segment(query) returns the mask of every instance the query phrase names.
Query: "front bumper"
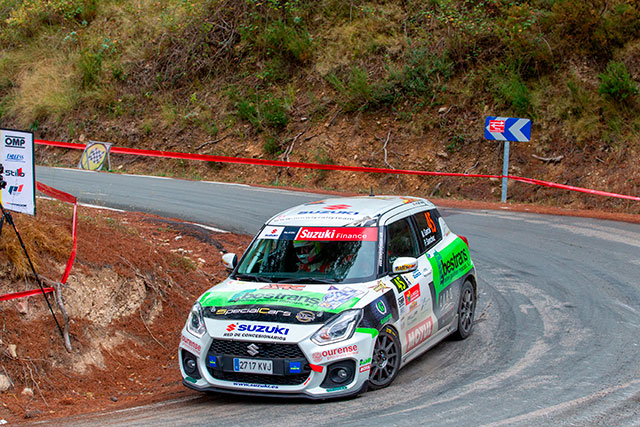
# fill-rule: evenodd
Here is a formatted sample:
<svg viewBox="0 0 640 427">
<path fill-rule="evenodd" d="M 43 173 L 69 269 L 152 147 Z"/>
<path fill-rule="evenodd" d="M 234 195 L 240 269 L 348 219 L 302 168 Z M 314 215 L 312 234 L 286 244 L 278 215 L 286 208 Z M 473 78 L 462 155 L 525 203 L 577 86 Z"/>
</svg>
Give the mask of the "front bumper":
<svg viewBox="0 0 640 427">
<path fill-rule="evenodd" d="M 196 391 L 203 392 L 213 392 L 236 395 L 245 396 L 274 397 L 280 398 L 301 399 L 323 400 L 341 398 L 348 396 L 360 394 L 366 392 L 368 388 L 368 380 L 364 381 L 360 389 L 346 393 L 340 393 L 320 395 L 316 395 L 304 393 L 292 393 L 270 392 L 266 391 L 262 392 L 256 392 L 224 388 L 211 386 L 199 387 L 183 378 L 183 385 Z"/>
<path fill-rule="evenodd" d="M 179 354 L 180 367 L 184 385 L 198 391 L 209 391 L 244 395 L 275 396 L 292 398 L 327 399 L 358 394 L 366 390 L 368 385 L 369 365 L 375 339 L 370 333 L 355 332 L 352 338 L 332 345 L 319 346 L 308 339 L 297 342 L 284 342 L 248 341 L 232 339 L 213 338 L 206 334 L 201 338 L 195 337 L 183 328 Z M 273 374 L 254 374 L 234 372 L 233 358 L 252 358 L 245 351 L 248 346 L 253 344 L 258 345 L 260 352 L 254 359 L 261 360 L 271 360 L 273 364 Z M 353 377 L 344 383 L 337 384 L 333 382 L 335 369 L 345 365 L 349 371 L 353 371 Z M 185 370 L 185 354 L 195 360 L 198 371 L 190 376 Z M 290 368 L 291 364 L 300 368 L 292 372 Z"/>
</svg>

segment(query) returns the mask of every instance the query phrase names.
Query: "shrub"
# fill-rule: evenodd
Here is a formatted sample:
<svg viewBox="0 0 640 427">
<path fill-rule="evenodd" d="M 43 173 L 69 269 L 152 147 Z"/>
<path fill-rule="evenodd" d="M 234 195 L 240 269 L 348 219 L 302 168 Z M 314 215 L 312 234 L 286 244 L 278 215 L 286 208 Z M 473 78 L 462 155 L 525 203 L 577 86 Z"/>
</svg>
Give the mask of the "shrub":
<svg viewBox="0 0 640 427">
<path fill-rule="evenodd" d="M 610 61 L 604 72 L 598 75 L 600 82 L 598 92 L 602 95 L 609 98 L 618 103 L 626 103 L 639 93 L 638 85 L 632 79 L 624 63 L 620 62 Z"/>
<path fill-rule="evenodd" d="M 235 102 L 235 106 L 239 117 L 243 120 L 247 121 L 259 130 L 263 130 L 268 127 L 277 130 L 287 126 L 289 119 L 289 106 L 285 99 L 257 94 L 252 94 L 242 98 L 235 92 L 230 95 Z"/>
</svg>

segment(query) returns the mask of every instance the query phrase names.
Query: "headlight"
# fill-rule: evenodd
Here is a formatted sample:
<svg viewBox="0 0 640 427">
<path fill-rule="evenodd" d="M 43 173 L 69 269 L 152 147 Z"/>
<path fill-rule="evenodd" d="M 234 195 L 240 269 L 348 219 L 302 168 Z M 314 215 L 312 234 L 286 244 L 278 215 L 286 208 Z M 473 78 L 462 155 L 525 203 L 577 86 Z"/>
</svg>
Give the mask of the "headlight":
<svg viewBox="0 0 640 427">
<path fill-rule="evenodd" d="M 343 312 L 336 318 L 327 323 L 312 336 L 312 341 L 319 345 L 325 345 L 348 339 L 352 336 L 359 321 L 362 315 L 362 310 L 349 310 Z"/>
<path fill-rule="evenodd" d="M 190 315 L 187 321 L 187 329 L 190 333 L 199 338 L 203 336 L 205 332 L 207 332 L 204 320 L 202 308 L 199 302 L 196 302 L 193 306 L 191 310 Z"/>
</svg>

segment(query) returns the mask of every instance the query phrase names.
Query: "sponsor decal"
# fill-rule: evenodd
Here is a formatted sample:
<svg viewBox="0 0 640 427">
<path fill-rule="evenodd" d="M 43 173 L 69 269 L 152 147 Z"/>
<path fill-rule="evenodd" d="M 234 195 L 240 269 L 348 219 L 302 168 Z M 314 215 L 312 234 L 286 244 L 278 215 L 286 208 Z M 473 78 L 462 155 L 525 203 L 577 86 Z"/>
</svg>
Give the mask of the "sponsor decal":
<svg viewBox="0 0 640 427">
<path fill-rule="evenodd" d="M 468 256 L 465 250 L 461 250 L 454 253 L 444 261 L 442 261 L 442 267 L 444 278 L 450 275 L 461 266 L 463 266 L 468 260 Z"/>
<path fill-rule="evenodd" d="M 13 136 L 7 135 L 4 140 L 4 144 L 6 148 L 24 149 L 26 144 L 26 140 L 24 137 L 18 136 Z"/>
<path fill-rule="evenodd" d="M 385 285 L 382 281 L 379 281 L 378 284 L 370 287 L 368 288 L 374 290 L 374 292 L 383 292 L 389 289 L 391 289 Z"/>
<path fill-rule="evenodd" d="M 418 199 L 412 198 L 405 198 L 401 199 L 403 204 L 413 203 L 414 202 L 418 201 Z"/>
<path fill-rule="evenodd" d="M 284 341 L 290 330 L 289 328 L 277 326 L 258 325 L 254 325 L 239 323 L 231 323 L 226 328 L 227 332 L 222 335 L 225 337 L 260 338 L 266 338 Z"/>
<path fill-rule="evenodd" d="M 295 303 L 301 305 L 306 305 L 315 306 L 321 303 L 321 299 L 318 297 L 314 297 L 306 295 L 294 295 L 282 292 L 283 293 L 274 293 L 267 290 L 264 292 L 260 292 L 252 288 L 251 290 L 241 291 L 232 296 L 227 302 L 257 301 L 280 302 L 284 304 L 290 303 Z"/>
<path fill-rule="evenodd" d="M 320 227 L 301 227 L 298 232 L 294 240 L 323 241 L 377 241 L 377 228 L 373 227 L 342 227 L 338 228 Z"/>
<path fill-rule="evenodd" d="M 404 294 L 404 296 L 406 304 L 409 304 L 415 302 L 420 296 L 420 288 L 419 284 L 417 284 L 407 290 Z"/>
<path fill-rule="evenodd" d="M 379 300 L 376 304 L 376 308 L 379 313 L 383 315 L 385 315 L 387 312 L 387 308 L 384 302 L 385 301 Z"/>
<path fill-rule="evenodd" d="M 259 289 L 269 289 L 290 290 L 303 290 L 306 286 L 307 285 L 302 285 L 282 284 L 268 284 Z"/>
<path fill-rule="evenodd" d="M 364 307 L 363 317 L 361 321 L 360 327 L 369 328 L 379 331 L 386 323 L 393 322 L 398 319 L 398 306 L 393 291 L 389 291 L 379 297 Z"/>
<path fill-rule="evenodd" d="M 284 230 L 284 227 L 278 227 L 268 226 L 263 229 L 258 237 L 260 239 L 279 239 L 280 236 Z"/>
<path fill-rule="evenodd" d="M 216 356 L 212 355 L 208 355 L 207 361 L 207 365 L 210 367 L 216 368 L 218 367 L 217 358 Z"/>
<path fill-rule="evenodd" d="M 409 312 L 413 311 L 415 309 L 419 306 L 418 305 L 417 301 L 413 301 L 409 306 Z"/>
<path fill-rule="evenodd" d="M 12 185 L 14 186 L 9 186 L 7 190 L 10 195 L 21 193 L 23 189 L 23 185 L 18 185 L 20 186 Z"/>
<path fill-rule="evenodd" d="M 275 385 L 267 384 L 261 384 L 241 383 L 235 382 L 234 381 L 233 386 L 242 387 L 258 388 L 275 389 L 279 389 L 279 386 Z"/>
<path fill-rule="evenodd" d="M 360 297 L 366 292 L 359 290 L 346 287 L 345 288 L 333 290 L 329 291 L 323 298 L 320 307 L 325 307 L 331 309 L 336 309 L 343 304 L 348 301 L 356 297 Z"/>
<path fill-rule="evenodd" d="M 407 331 L 406 335 L 407 343 L 407 352 L 413 349 L 425 341 L 431 336 L 433 327 L 433 322 L 431 316 L 416 326 Z"/>
<path fill-rule="evenodd" d="M 433 255 L 428 258 L 433 270 L 436 304 L 438 304 L 441 292 L 454 281 L 464 275 L 471 267 L 471 261 L 469 255 L 468 248 L 464 242 L 457 237 L 453 242 L 441 251 L 435 251 Z"/>
<path fill-rule="evenodd" d="M 16 170 L 5 169 L 5 175 L 9 177 L 25 177 L 25 173 L 24 173 L 22 168 L 19 168 Z"/>
<path fill-rule="evenodd" d="M 20 163 L 25 163 L 25 158 L 23 154 L 11 153 L 7 153 L 6 158 L 5 156 L 5 161 L 9 162 Z"/>
<path fill-rule="evenodd" d="M 392 318 L 392 314 L 390 313 L 382 319 L 380 321 L 380 325 L 382 326 L 389 322 Z"/>
<path fill-rule="evenodd" d="M 201 345 L 182 335 L 181 338 L 181 343 L 185 346 L 187 350 L 189 350 L 197 356 L 200 356 L 201 352 Z"/>
<path fill-rule="evenodd" d="M 360 359 L 359 363 L 361 366 L 367 364 L 371 362 L 371 358 L 366 358 L 368 359 Z"/>
<path fill-rule="evenodd" d="M 220 308 L 214 311 L 216 316 L 224 316 L 240 314 L 260 314 L 278 316 L 283 316 L 287 317 L 292 315 L 290 311 L 276 309 L 268 307 L 248 307 L 246 308 Z"/>
<path fill-rule="evenodd" d="M 330 392 L 345 390 L 348 388 L 345 386 L 339 386 L 341 387 L 330 388 L 325 391 Z"/>
<path fill-rule="evenodd" d="M 342 357 L 347 356 L 353 355 L 357 353 L 358 349 L 357 345 L 350 345 L 342 347 L 329 350 L 325 350 L 321 352 L 316 352 L 312 353 L 312 359 L 315 363 L 319 363 L 325 360 L 327 361 Z"/>
<path fill-rule="evenodd" d="M 400 308 L 404 308 L 405 306 L 405 300 L 404 295 L 400 295 L 397 300 L 398 304 Z"/>
<path fill-rule="evenodd" d="M 369 364 L 363 365 L 359 367 L 359 371 L 360 373 L 365 372 L 370 370 L 370 362 Z"/>
<path fill-rule="evenodd" d="M 315 320 L 315 315 L 313 312 L 307 311 L 301 311 L 296 314 L 296 318 L 299 322 L 304 323 L 306 323 L 311 322 Z"/>
<path fill-rule="evenodd" d="M 438 306 L 440 310 L 444 310 L 448 305 L 453 305 L 453 289 L 450 287 L 446 287 L 440 294 L 440 298 L 438 304 Z"/>
<path fill-rule="evenodd" d="M 324 208 L 324 209 L 333 211 L 338 210 L 342 210 L 351 208 L 351 206 L 349 205 L 343 204 L 340 204 L 336 205 L 332 205 L 325 207 Z"/>
<path fill-rule="evenodd" d="M 302 363 L 299 361 L 295 362 L 289 362 L 289 372 L 292 373 L 300 373 L 302 368 Z"/>
<path fill-rule="evenodd" d="M 400 275 L 395 277 L 391 280 L 391 281 L 394 286 L 395 286 L 399 293 L 401 293 L 408 289 L 409 285 L 405 279 L 401 276 Z"/>
<path fill-rule="evenodd" d="M 416 279 L 422 275 L 422 273 L 418 270 L 417 270 L 413 272 L 413 278 Z"/>
<path fill-rule="evenodd" d="M 299 215 L 325 215 L 329 214 L 338 215 L 358 215 L 359 213 L 358 211 L 348 210 L 352 207 L 349 205 L 339 204 L 341 205 L 333 205 L 325 207 L 321 210 L 311 210 L 301 211 L 296 214 Z"/>
<path fill-rule="evenodd" d="M 396 271 L 403 272 L 405 272 L 411 269 L 413 269 L 418 265 L 415 263 L 410 263 L 406 264 L 400 265 L 396 267 Z"/>
</svg>

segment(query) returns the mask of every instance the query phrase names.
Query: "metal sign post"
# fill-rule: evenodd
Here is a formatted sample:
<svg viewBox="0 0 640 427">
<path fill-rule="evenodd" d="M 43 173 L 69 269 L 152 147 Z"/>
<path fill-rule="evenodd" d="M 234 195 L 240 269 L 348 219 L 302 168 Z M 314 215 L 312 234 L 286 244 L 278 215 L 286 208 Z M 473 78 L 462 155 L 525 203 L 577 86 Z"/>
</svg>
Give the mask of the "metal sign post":
<svg viewBox="0 0 640 427">
<path fill-rule="evenodd" d="M 531 133 L 531 122 L 529 119 L 500 117 L 495 117 L 491 116 L 486 118 L 485 123 L 485 139 L 490 140 L 495 140 L 504 141 L 503 172 L 501 201 L 504 203 L 507 199 L 507 195 L 509 151 L 510 147 L 509 141 L 518 141 L 525 142 L 530 141 Z"/>
</svg>

